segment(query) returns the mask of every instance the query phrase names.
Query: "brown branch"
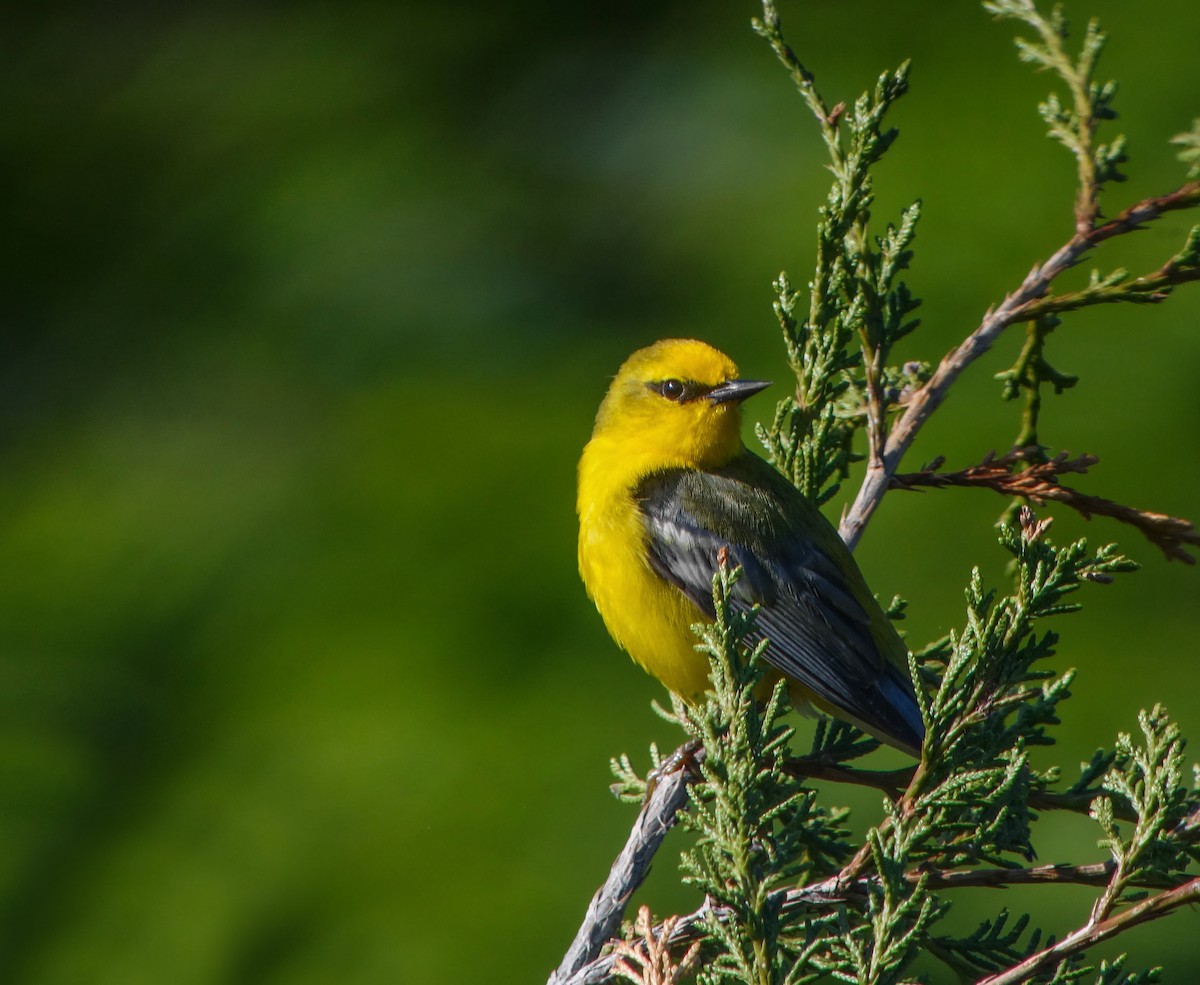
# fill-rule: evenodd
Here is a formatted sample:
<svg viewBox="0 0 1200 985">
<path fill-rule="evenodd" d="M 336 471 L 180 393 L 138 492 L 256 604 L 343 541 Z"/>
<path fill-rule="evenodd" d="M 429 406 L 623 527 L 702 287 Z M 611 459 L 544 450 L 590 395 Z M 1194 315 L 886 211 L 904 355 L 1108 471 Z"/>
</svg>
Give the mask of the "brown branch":
<svg viewBox="0 0 1200 985">
<path fill-rule="evenodd" d="M 1084 474 L 1100 460 L 1095 455 L 1083 454 L 1070 459 L 1065 452 L 1047 461 L 1036 461 L 1037 448 L 1029 447 L 1015 449 L 1003 456 L 987 455 L 980 464 L 955 472 L 938 472 L 944 459 L 937 459 L 917 472 L 894 475 L 888 487 L 898 489 L 943 488 L 948 486 L 989 488 L 1006 497 L 1021 497 L 1041 506 L 1049 500 L 1069 507 L 1087 519 L 1097 515 L 1111 518 L 1136 528 L 1168 558 L 1194 564 L 1196 560 L 1187 547 L 1200 548 L 1200 533 L 1191 521 L 1123 505 L 1101 497 L 1083 493 L 1062 484 L 1057 477 L 1069 473 Z M 1018 472 L 1013 468 L 1024 465 Z"/>
<path fill-rule="evenodd" d="M 1171 211 L 1200 204 L 1200 181 L 1192 181 L 1167 194 L 1145 199 L 1126 209 L 1115 218 L 1088 231 L 1079 231 L 1044 262 L 1034 267 L 1019 287 L 986 313 L 978 327 L 957 347 L 945 356 L 927 382 L 916 391 L 890 432 L 880 460 L 870 462 L 856 498 L 841 521 L 840 532 L 844 541 L 853 548 L 890 485 L 902 459 L 922 426 L 940 405 L 963 370 L 988 350 L 1004 330 L 1014 323 L 1028 321 L 1036 304 L 1048 294 L 1051 283 L 1064 272 L 1079 263 L 1090 250 L 1103 241 L 1135 230 Z"/>
<path fill-rule="evenodd" d="M 1200 876 L 1172 889 L 1153 895 L 1102 921 L 1090 923 L 1068 935 L 1061 940 L 1000 973 L 983 978 L 976 985 L 1015 985 L 1028 980 L 1036 973 L 1072 955 L 1102 942 L 1134 926 L 1165 915 L 1175 908 L 1200 900 Z"/>
<path fill-rule="evenodd" d="M 1017 447 L 1000 457 L 990 451 L 979 464 L 954 472 L 939 472 L 945 458 L 939 457 L 916 472 L 894 475 L 891 481 L 891 488 L 913 490 L 924 487 L 931 488 L 983 486 L 1007 496 L 1018 496 L 1033 499 L 1041 495 L 1044 488 L 1057 484 L 1057 477 L 1062 474 L 1073 473 L 1083 474 L 1100 461 L 1096 455 L 1083 454 L 1070 459 L 1064 452 L 1047 461 L 1039 461 L 1039 446 Z M 1013 471 L 1018 467 L 1023 467 L 1021 471 Z"/>
<path fill-rule="evenodd" d="M 929 774 L 926 761 L 923 757 L 913 770 L 903 792 L 897 801 L 897 812 L 885 818 L 879 829 L 882 834 L 895 825 L 897 818 L 906 819 L 911 816 Z M 854 856 L 842 869 L 835 878 L 835 883 L 839 886 L 847 885 L 859 879 L 873 856 L 871 841 L 867 838 Z"/>
<path fill-rule="evenodd" d="M 917 870 L 906 873 L 906 881 L 914 885 L 923 876 L 926 880 L 926 885 L 932 889 L 949 889 L 967 887 L 982 887 L 1003 888 L 1008 886 L 1047 883 L 1093 885 L 1106 885 L 1116 864 L 1111 862 L 1081 865 L 1052 864 L 1029 868 L 999 868 L 956 871 L 938 871 L 928 872 Z"/>
<path fill-rule="evenodd" d="M 1088 238 L 1092 246 L 1113 237 L 1142 229 L 1146 223 L 1154 220 L 1169 212 L 1189 208 L 1200 203 L 1200 180 L 1193 180 L 1166 194 L 1145 199 L 1125 209 L 1115 218 L 1092 230 Z"/>
</svg>

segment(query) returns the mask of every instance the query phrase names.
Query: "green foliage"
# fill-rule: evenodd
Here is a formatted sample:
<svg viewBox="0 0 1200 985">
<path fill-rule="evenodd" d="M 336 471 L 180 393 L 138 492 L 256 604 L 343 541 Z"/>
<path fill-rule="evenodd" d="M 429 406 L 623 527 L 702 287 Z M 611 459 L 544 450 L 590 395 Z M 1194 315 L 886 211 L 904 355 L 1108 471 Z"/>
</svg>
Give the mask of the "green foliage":
<svg viewBox="0 0 1200 985">
<path fill-rule="evenodd" d="M 903 210 L 898 225 L 888 224 L 880 237 L 869 234 L 874 193 L 871 170 L 894 143 L 899 131 L 884 126 L 888 111 L 908 89 L 908 64 L 880 76 L 872 92 L 865 93 L 848 109 L 842 104 L 829 108 L 816 89 L 813 78 L 784 40 L 774 4 L 766 2 L 762 19 L 754 22 L 755 30 L 769 42 L 820 126 L 834 180 L 819 214 L 815 268 L 809 286 L 809 304 L 806 316 L 797 315 L 800 296 L 783 272 L 776 281 L 775 308 L 790 365 L 796 377 L 795 392 L 779 402 L 771 426 L 756 429 L 771 461 L 809 497 L 823 503 L 836 494 L 854 456 L 850 448 L 855 433 L 864 426 L 876 437 L 882 432 L 879 417 L 898 397 L 901 388 L 921 378 L 922 366 L 914 363 L 897 370 L 886 365 L 893 345 L 916 328 L 920 321 L 909 317 L 921 303 L 897 277 L 908 266 L 920 211 L 920 201 Z"/>
<path fill-rule="evenodd" d="M 1014 19 L 1037 31 L 1037 40 L 1018 38 L 1016 42 L 1021 59 L 1058 75 L 1067 86 L 1071 97 L 1070 104 L 1064 104 L 1054 92 L 1039 106 L 1039 111 L 1048 128 L 1048 135 L 1068 148 L 1077 159 L 1081 189 L 1090 197 L 1106 182 L 1126 180 L 1118 166 L 1126 161 L 1124 136 L 1118 136 L 1108 145 L 1095 145 L 1095 132 L 1101 121 L 1116 119 L 1117 113 L 1112 106 L 1118 86 L 1113 80 L 1098 84 L 1094 76 L 1097 63 L 1107 40 L 1096 19 L 1088 22 L 1078 56 L 1073 59 L 1066 48 L 1070 28 L 1060 5 L 1056 5 L 1048 16 L 1039 11 L 1033 0 L 985 0 L 983 7 L 1001 19 Z"/>
<path fill-rule="evenodd" d="M 735 611 L 729 601 L 741 570 L 721 568 L 714 577 L 715 624 L 695 627 L 712 668 L 713 700 L 699 708 L 675 699 L 676 720 L 705 750 L 689 813 L 682 818 L 683 826 L 697 833 L 696 845 L 682 856 L 684 879 L 718 907 L 707 918 L 706 930 L 718 947 L 715 959 L 699 976 L 701 982 L 735 981 L 797 983 L 807 942 L 782 920 L 783 887 L 831 875 L 849 852 L 843 812 L 818 806 L 815 792 L 793 782 L 784 771 L 794 730 L 781 720 L 788 708 L 786 686 L 779 681 L 765 704 L 756 698 L 767 667 L 761 659 L 766 640 L 747 653 L 742 642 L 753 626 L 753 612 Z"/>
<path fill-rule="evenodd" d="M 983 920 L 977 929 L 965 937 L 942 936 L 937 939 L 935 944 L 937 956 L 964 976 L 975 977 L 999 972 L 1018 963 L 1036 952 L 1042 939 L 1041 931 L 1034 928 L 1023 943 L 1021 942 L 1031 921 L 1028 915 L 1019 916 L 1009 927 L 1010 915 L 1008 909 L 1001 909 L 996 918 Z"/>
<path fill-rule="evenodd" d="M 1139 715 L 1142 743 L 1136 746 L 1130 734 L 1119 734 L 1111 764 L 1100 785 L 1106 793 L 1093 800 L 1090 813 L 1104 832 L 1098 844 L 1110 852 L 1116 869 L 1106 893 L 1093 912 L 1100 917 L 1107 914 L 1114 904 L 1138 898 L 1124 894 L 1127 887 L 1140 880 L 1182 874 L 1197 857 L 1197 850 L 1184 822 L 1200 803 L 1195 793 L 1185 786 L 1186 765 L 1183 754 L 1184 744 L 1178 726 L 1169 719 L 1161 705 Z M 1128 806 L 1134 814 L 1131 831 L 1123 835 L 1114 815 L 1114 801 Z"/>
</svg>

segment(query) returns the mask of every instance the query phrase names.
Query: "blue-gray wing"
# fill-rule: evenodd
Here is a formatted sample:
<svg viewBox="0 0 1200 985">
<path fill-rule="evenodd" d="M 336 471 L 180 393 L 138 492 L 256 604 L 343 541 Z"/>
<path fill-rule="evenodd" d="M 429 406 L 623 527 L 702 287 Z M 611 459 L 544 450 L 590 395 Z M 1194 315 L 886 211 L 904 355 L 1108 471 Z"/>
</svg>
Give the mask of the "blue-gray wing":
<svg viewBox="0 0 1200 985">
<path fill-rule="evenodd" d="M 911 750 L 919 749 L 924 731 L 904 661 L 905 648 L 867 588 L 849 551 L 818 510 L 766 463 L 748 454 L 716 473 L 676 468 L 653 474 L 642 482 L 636 494 L 648 539 L 650 564 L 659 575 L 673 584 L 706 614 L 713 617 L 712 580 L 721 548 L 744 573 L 734 591 L 735 602 L 760 605 L 756 630 L 769 639 L 766 661 L 845 716 L 886 741 Z"/>
</svg>

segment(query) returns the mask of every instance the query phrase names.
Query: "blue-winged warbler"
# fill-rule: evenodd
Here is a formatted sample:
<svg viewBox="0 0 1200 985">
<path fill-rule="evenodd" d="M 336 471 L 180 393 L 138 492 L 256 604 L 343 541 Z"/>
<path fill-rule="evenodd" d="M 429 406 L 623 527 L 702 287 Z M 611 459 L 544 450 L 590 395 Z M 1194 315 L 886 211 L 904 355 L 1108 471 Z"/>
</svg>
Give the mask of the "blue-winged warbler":
<svg viewBox="0 0 1200 985">
<path fill-rule="evenodd" d="M 578 473 L 579 565 L 584 584 L 615 641 L 673 692 L 692 701 L 710 687 L 707 658 L 697 650 L 691 625 L 715 618 L 710 591 L 720 549 L 744 572 L 734 591 L 737 604 L 760 604 L 756 629 L 769 639 L 766 661 L 788 679 L 793 703 L 808 703 L 858 726 L 887 743 L 916 755 L 925 732 L 907 668 L 907 649 L 871 593 L 848 548 L 818 509 L 775 469 L 746 449 L 741 439 L 740 403 L 769 384 L 740 379 L 736 365 L 722 353 L 700 341 L 669 339 L 637 351 L 621 366 L 601 405 Z"/>
</svg>

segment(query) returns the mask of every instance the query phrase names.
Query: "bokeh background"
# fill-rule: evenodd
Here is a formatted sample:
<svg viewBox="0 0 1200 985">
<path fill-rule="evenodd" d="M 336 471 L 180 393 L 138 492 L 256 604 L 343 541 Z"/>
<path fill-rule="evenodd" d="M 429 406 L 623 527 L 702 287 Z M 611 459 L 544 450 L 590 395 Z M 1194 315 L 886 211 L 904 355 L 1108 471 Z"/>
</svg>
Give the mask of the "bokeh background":
<svg viewBox="0 0 1200 985">
<path fill-rule="evenodd" d="M 751 3 L 353 3 L 29 4 L 0 14 L 3 206 L 0 391 L 0 965 L 7 983 L 538 982 L 555 966 L 633 816 L 607 794 L 608 756 L 676 739 L 648 708 L 659 688 L 612 647 L 575 574 L 573 467 L 608 378 L 631 349 L 665 335 L 698 335 L 733 353 L 749 376 L 784 378 L 768 284 L 782 267 L 802 284 L 811 265 L 815 210 L 828 184 L 814 127 L 766 46 L 750 32 Z M 972 4 L 783 2 L 788 35 L 831 99 L 853 99 L 884 68 L 913 57 L 913 91 L 894 113 L 903 136 L 879 174 L 879 218 L 920 196 L 926 209 L 910 283 L 925 300 L 925 325 L 898 357 L 936 359 L 1070 232 L 1073 166 L 1034 113 L 1052 81 L 1016 62 L 1011 33 Z M 1082 489 L 1177 515 L 1200 516 L 1200 291 L 1182 291 L 1165 306 L 1081 312 L 1054 334 L 1048 357 L 1083 382 L 1045 407 L 1045 440 L 1104 458 Z M 1197 570 L 1166 562 L 1133 531 L 1063 516 L 1057 534 L 1121 541 L 1146 570 L 1086 594 L 1087 613 L 1062 620 L 1059 665 L 1081 668 L 1056 753 L 1069 769 L 1159 699 L 1196 735 Z M 1148 8 L 1095 0 L 1070 14 L 1099 13 L 1115 38 L 1103 69 L 1119 80 L 1132 179 L 1104 196 L 1109 208 L 1175 187 L 1184 174 L 1166 140 L 1200 113 L 1195 57 L 1200 5 L 1160 0 Z M 1003 503 L 986 491 L 890 495 L 859 552 L 876 591 L 911 599 L 910 639 L 923 643 L 958 623 L 969 566 L 1003 574 L 990 526 Z M 910 457 L 962 466 L 1012 442 L 1018 419 L 992 379 L 1017 353 L 1013 336 L 965 375 Z M 1130 941 L 1137 962 L 1165 962 L 1175 982 L 1200 975 L 1193 913 L 1178 914 Z M 1053 888 L 959 900 L 954 918 L 962 928 L 1001 906 L 1032 906 L 1055 928 L 1084 916 L 1087 894 Z M 1153 270 L 1182 242 L 1186 219 L 1176 216 L 1105 250 L 1100 264 Z M 1042 860 L 1095 860 L 1095 833 L 1085 821 L 1048 819 Z M 697 903 L 675 883 L 670 840 L 643 895 L 661 911 Z M 832 789 L 865 825 L 879 808 L 875 795 Z"/>
</svg>

